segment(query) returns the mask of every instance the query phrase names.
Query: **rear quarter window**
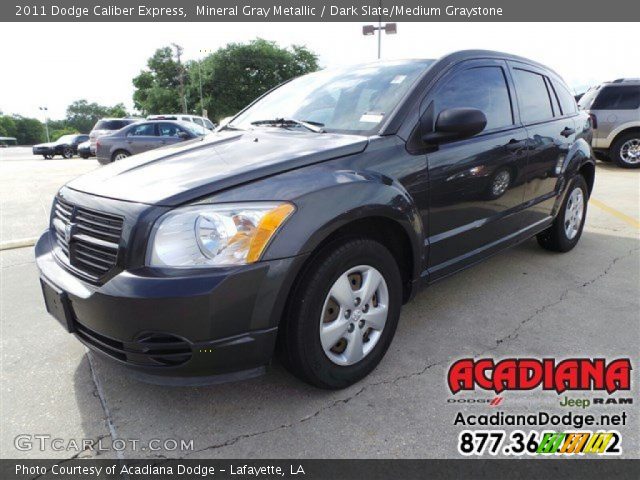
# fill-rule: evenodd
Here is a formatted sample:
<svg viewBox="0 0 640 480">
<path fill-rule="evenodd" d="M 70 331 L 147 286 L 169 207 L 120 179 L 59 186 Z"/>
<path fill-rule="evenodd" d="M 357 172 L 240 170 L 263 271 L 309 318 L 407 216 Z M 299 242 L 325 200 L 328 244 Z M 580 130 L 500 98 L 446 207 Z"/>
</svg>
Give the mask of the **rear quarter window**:
<svg viewBox="0 0 640 480">
<path fill-rule="evenodd" d="M 631 110 L 640 108 L 640 86 L 608 86 L 601 89 L 599 94 L 595 99 L 591 108 L 594 110 Z"/>
</svg>

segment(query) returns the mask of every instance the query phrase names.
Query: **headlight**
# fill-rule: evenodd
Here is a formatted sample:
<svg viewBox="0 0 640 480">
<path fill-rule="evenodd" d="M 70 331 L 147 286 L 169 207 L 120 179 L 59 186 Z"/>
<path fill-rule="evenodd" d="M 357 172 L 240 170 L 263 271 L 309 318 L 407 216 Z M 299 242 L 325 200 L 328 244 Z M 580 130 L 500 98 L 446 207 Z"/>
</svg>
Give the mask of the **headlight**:
<svg viewBox="0 0 640 480">
<path fill-rule="evenodd" d="M 157 222 L 149 244 L 148 265 L 156 267 L 171 267 L 186 268 L 237 265 L 251 263 L 258 261 L 266 247 L 278 229 L 293 212 L 296 208 L 290 203 L 261 203 L 252 203 L 196 205 L 176 209 L 164 215 Z"/>
</svg>

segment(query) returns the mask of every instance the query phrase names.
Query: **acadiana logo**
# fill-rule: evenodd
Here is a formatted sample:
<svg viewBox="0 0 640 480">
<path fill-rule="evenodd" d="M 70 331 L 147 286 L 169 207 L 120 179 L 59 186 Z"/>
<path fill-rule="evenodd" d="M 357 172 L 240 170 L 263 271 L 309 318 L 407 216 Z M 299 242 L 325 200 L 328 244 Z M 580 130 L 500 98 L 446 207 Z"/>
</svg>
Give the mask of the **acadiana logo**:
<svg viewBox="0 0 640 480">
<path fill-rule="evenodd" d="M 619 390 L 630 390 L 631 361 L 627 358 L 620 358 L 608 362 L 603 358 L 575 358 L 562 360 L 558 362 L 553 358 L 538 359 L 528 358 L 516 358 L 504 359 L 497 362 L 489 358 L 475 360 L 471 358 L 464 358 L 451 365 L 448 374 L 448 385 L 453 395 L 462 390 L 473 390 L 477 388 L 498 393 L 507 390 L 530 390 L 540 387 L 544 390 L 554 390 L 559 394 L 569 390 L 605 390 L 610 394 Z"/>
</svg>

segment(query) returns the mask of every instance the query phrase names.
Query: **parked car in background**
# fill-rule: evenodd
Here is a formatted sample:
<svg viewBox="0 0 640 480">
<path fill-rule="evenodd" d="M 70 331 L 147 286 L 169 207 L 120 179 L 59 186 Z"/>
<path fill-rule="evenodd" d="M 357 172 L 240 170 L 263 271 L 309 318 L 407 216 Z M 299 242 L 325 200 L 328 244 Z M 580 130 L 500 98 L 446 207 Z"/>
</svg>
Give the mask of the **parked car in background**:
<svg viewBox="0 0 640 480">
<path fill-rule="evenodd" d="M 222 130 L 195 141 L 172 145 L 76 178 L 59 191 L 54 202 L 50 226 L 36 244 L 35 252 L 47 309 L 66 330 L 91 349 L 160 382 L 180 384 L 248 377 L 262 372 L 276 350 L 287 368 L 299 377 L 321 388 L 344 388 L 365 377 L 381 361 L 393 339 L 402 306 L 420 289 L 534 236 L 544 249 L 565 253 L 578 245 L 595 176 L 589 116 L 578 108 L 562 79 L 554 71 L 526 58 L 491 51 L 465 51 L 434 60 L 385 61 L 311 73 L 277 87 L 242 111 Z M 99 140 L 125 144 L 133 132 L 161 130 L 163 122 L 144 122 Z M 461 190 L 476 191 L 470 199 Z"/>
<path fill-rule="evenodd" d="M 203 129 L 192 123 L 170 120 L 162 121 L 145 121 L 132 124 L 110 135 L 100 137 L 97 142 L 96 154 L 98 161 L 102 164 L 110 163 L 140 153 L 167 145 L 203 136 L 209 133 L 207 129 Z"/>
<path fill-rule="evenodd" d="M 40 144 L 34 145 L 32 150 L 34 155 L 41 155 L 46 159 L 50 159 L 57 155 L 61 155 L 63 157 L 68 159 L 71 158 L 78 153 L 78 145 L 89 140 L 89 136 L 81 134 L 72 134 L 70 135 L 64 135 L 54 142 Z"/>
<path fill-rule="evenodd" d="M 193 115 L 183 114 L 169 114 L 167 115 L 150 115 L 145 118 L 148 120 L 175 120 L 194 123 L 208 130 L 213 131 L 217 125 L 212 122 L 207 118 Z"/>
<path fill-rule="evenodd" d="M 613 161 L 623 168 L 640 168 L 640 79 L 619 79 L 614 81 L 604 83 L 587 91 L 578 103 L 580 108 L 589 113 L 592 121 L 594 133 L 592 146 L 599 158 L 605 161 Z"/>
<path fill-rule="evenodd" d="M 91 149 L 91 144 L 90 140 L 86 140 L 88 141 L 81 143 L 78 147 L 77 151 L 79 156 L 84 159 L 87 159 L 94 155 L 94 154 Z"/>
<path fill-rule="evenodd" d="M 140 121 L 140 118 L 103 118 L 96 123 L 89 134 L 91 143 L 92 152 L 95 156 L 96 150 L 96 142 L 99 137 L 113 133 L 133 123 Z"/>
</svg>

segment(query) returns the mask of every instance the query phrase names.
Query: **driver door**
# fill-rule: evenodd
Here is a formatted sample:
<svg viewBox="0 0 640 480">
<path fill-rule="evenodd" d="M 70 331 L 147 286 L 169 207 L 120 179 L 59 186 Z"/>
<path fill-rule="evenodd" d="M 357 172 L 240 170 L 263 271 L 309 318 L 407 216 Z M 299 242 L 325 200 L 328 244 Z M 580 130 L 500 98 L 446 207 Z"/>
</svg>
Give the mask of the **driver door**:
<svg viewBox="0 0 640 480">
<path fill-rule="evenodd" d="M 427 154 L 429 177 L 429 213 L 426 222 L 429 233 L 429 268 L 431 279 L 442 277 L 478 260 L 489 253 L 523 226 L 520 212 L 524 202 L 524 170 L 527 161 L 526 144 L 527 136 L 523 127 L 518 124 L 512 84 L 506 62 L 499 60 L 473 60 L 454 67 L 439 82 L 426 102 L 435 121 L 443 110 L 454 108 L 477 108 L 487 116 L 487 125 L 482 132 L 470 138 L 440 144 L 435 151 Z"/>
</svg>

